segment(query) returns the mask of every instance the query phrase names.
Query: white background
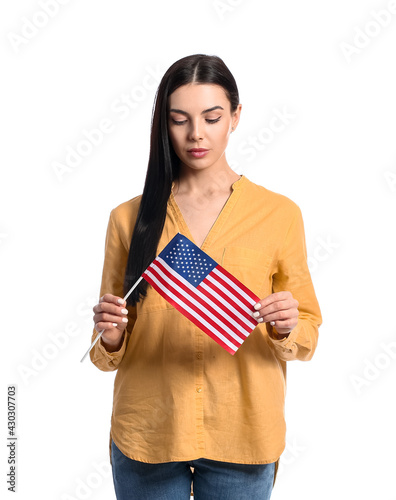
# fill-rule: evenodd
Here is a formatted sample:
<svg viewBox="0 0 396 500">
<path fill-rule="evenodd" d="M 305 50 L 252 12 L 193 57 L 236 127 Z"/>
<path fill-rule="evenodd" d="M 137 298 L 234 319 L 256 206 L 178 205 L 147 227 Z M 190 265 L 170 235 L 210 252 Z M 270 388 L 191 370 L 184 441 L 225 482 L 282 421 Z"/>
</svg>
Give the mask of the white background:
<svg viewBox="0 0 396 500">
<path fill-rule="evenodd" d="M 317 350 L 311 362 L 289 362 L 286 406 L 287 442 L 272 499 L 395 499 L 395 390 L 396 340 L 395 307 L 396 105 L 395 88 L 396 18 L 394 2 L 378 1 L 251 0 L 149 1 L 62 1 L 1 1 L 1 190 L 0 237 L 2 354 L 1 457 L 1 492 L 6 492 L 7 449 L 6 404 L 7 385 L 17 385 L 18 495 L 21 499 L 64 500 L 88 498 L 94 500 L 115 499 L 109 465 L 108 446 L 114 374 L 101 372 L 87 359 L 82 365 L 79 361 L 89 345 L 93 326 L 92 307 L 98 300 L 104 253 L 104 240 L 110 209 L 142 192 L 148 157 L 151 113 L 156 88 L 164 72 L 177 59 L 195 53 L 219 54 L 237 79 L 242 107 L 241 122 L 230 140 L 226 156 L 236 172 L 297 202 L 303 213 L 310 267 L 323 318 Z M 66 162 L 67 152 L 85 140 L 84 132 L 97 128 L 103 118 L 111 121 L 113 128 L 79 163 L 60 175 L 53 165 Z M 288 112 L 289 123 L 258 149 L 246 153 L 246 140 L 264 136 L 275 110 Z M 134 107 L 124 116 L 115 107 L 125 94 L 130 96 Z M 53 10 L 47 21 L 43 15 L 47 3 Z M 53 338 L 63 339 L 64 346 L 58 348 Z"/>
</svg>

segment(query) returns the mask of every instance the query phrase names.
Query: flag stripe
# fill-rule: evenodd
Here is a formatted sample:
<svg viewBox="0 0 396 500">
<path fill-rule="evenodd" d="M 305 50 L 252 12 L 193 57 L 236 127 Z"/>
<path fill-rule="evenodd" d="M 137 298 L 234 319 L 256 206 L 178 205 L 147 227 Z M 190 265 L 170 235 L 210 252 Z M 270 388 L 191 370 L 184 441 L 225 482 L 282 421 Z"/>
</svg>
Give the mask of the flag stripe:
<svg viewBox="0 0 396 500">
<path fill-rule="evenodd" d="M 213 297 L 220 303 L 224 305 L 227 304 L 228 308 L 233 311 L 236 316 L 250 329 L 257 326 L 257 322 L 254 322 L 254 319 L 250 317 L 248 319 L 246 316 L 246 312 L 237 305 L 229 300 L 229 296 L 221 290 L 216 287 L 216 283 L 212 283 L 205 279 L 200 285 L 200 287 Z"/>
<path fill-rule="evenodd" d="M 244 340 L 239 336 L 227 318 L 225 312 L 221 311 L 216 311 L 212 305 L 200 291 L 185 280 L 179 275 L 175 276 L 173 270 L 159 256 L 153 263 L 152 271 L 155 271 L 156 277 L 160 280 L 163 285 L 162 289 L 166 289 L 166 285 L 173 287 L 173 293 L 178 296 L 181 301 L 190 299 L 191 307 L 197 310 L 197 313 L 206 318 L 207 322 L 214 322 L 214 327 L 221 332 L 232 341 L 233 338 L 240 345 Z M 245 338 L 251 331 L 246 329 L 241 332 Z M 224 318 L 218 316 L 220 312 Z M 223 322 L 230 324 L 230 328 Z M 220 320 L 221 324 L 217 324 Z"/>
<path fill-rule="evenodd" d="M 163 289 L 160 283 L 154 275 L 151 270 L 147 269 L 144 274 L 144 276 L 157 291 L 176 308 L 190 319 L 195 324 L 201 328 L 206 333 L 217 342 L 221 343 L 224 348 L 229 352 L 233 353 L 238 349 L 226 337 L 208 324 L 208 322 L 199 315 L 195 314 L 193 310 L 186 304 L 184 304 L 168 289 Z"/>
<path fill-rule="evenodd" d="M 142 275 L 153 288 L 182 314 L 226 350 L 233 355 L 258 324 L 257 319 L 253 317 L 253 307 L 260 299 L 241 282 L 181 233 L 177 233 L 147 268 Z"/>
<path fill-rule="evenodd" d="M 226 297 L 223 297 L 213 289 L 208 286 L 204 279 L 198 287 L 201 293 L 215 306 L 221 309 L 226 309 L 227 313 L 232 321 L 233 325 L 246 336 L 251 332 L 253 326 L 257 326 L 257 322 L 253 323 L 247 320 L 243 312 L 237 309 L 234 304 L 229 303 L 226 299 Z"/>
<path fill-rule="evenodd" d="M 221 286 L 225 288 L 225 293 L 235 300 L 238 300 L 239 305 L 246 311 L 250 312 L 255 302 L 253 304 L 250 298 L 246 299 L 246 295 L 239 289 L 235 283 L 229 281 L 226 276 L 219 271 L 215 268 L 212 274 L 208 276 L 213 282 L 217 283 L 219 287 Z M 236 296 L 236 292 L 238 292 Z"/>
<path fill-rule="evenodd" d="M 253 305 L 259 301 L 259 297 L 255 294 L 241 282 L 238 280 L 230 273 L 223 267 L 219 265 L 218 264 L 216 268 L 218 272 L 220 272 L 226 277 L 230 280 L 237 284 L 240 289 L 247 295 L 247 300 L 249 304 Z"/>
<path fill-rule="evenodd" d="M 214 301 L 212 297 L 204 293 L 200 286 L 196 288 L 192 286 L 189 282 L 178 275 L 174 276 L 171 268 L 164 262 L 156 262 L 161 264 L 161 269 L 169 279 L 171 283 L 176 280 L 178 284 L 182 289 L 181 294 L 182 299 L 187 295 L 193 296 L 196 301 L 197 301 L 200 313 L 204 312 L 206 308 L 215 317 L 209 316 L 217 322 L 220 322 L 222 327 L 229 335 L 233 336 L 233 333 L 237 334 L 238 339 L 240 334 L 245 338 L 250 334 L 252 329 L 249 324 L 247 328 L 241 321 L 236 318 L 232 311 L 223 304 L 218 301 Z"/>
<path fill-rule="evenodd" d="M 247 310 L 251 310 L 252 307 L 251 300 L 238 286 L 235 282 L 230 281 L 221 271 L 216 268 L 213 273 L 211 277 L 220 284 L 226 289 L 228 290 L 228 293 L 234 295 L 237 291 L 237 296 L 238 298 Z"/>
<path fill-rule="evenodd" d="M 251 327 L 256 326 L 252 317 L 251 318 L 252 311 L 250 310 L 233 295 L 231 291 L 229 291 L 224 287 L 216 280 L 210 279 L 209 276 L 205 279 L 205 285 L 211 289 L 219 294 L 222 300 L 228 303 L 230 308 L 234 308 L 240 312 L 242 316 Z"/>
</svg>

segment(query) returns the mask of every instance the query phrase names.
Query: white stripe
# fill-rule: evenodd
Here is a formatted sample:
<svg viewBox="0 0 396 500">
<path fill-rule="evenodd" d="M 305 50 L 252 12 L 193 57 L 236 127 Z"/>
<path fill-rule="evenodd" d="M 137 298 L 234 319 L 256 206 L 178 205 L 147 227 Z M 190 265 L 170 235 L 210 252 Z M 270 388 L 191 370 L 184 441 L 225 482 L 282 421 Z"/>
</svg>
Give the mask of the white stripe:
<svg viewBox="0 0 396 500">
<path fill-rule="evenodd" d="M 248 302 L 254 306 L 256 303 L 252 297 L 251 297 L 242 289 L 220 270 L 216 267 L 213 271 L 214 273 L 218 275 L 232 287 L 232 288 L 237 289 L 239 294 L 244 297 L 247 301 Z"/>
<path fill-rule="evenodd" d="M 254 326 L 245 319 L 239 312 L 235 310 L 235 306 L 229 303 L 229 308 L 239 316 L 248 327 L 248 328 L 243 327 L 229 316 L 227 309 L 223 309 L 215 304 L 210 302 L 211 307 L 216 310 L 216 312 L 226 319 L 246 338 L 251 332 L 256 325 Z M 154 266 L 157 261 L 171 274 L 190 290 L 193 293 L 206 303 L 208 303 L 208 298 L 197 288 L 196 288 L 170 267 L 161 257 L 157 257 L 153 262 Z M 219 321 L 219 318 L 213 317 L 211 312 L 207 310 L 207 315 L 217 322 Z M 232 335 L 232 331 L 225 325 L 222 325 L 223 329 Z M 179 288 L 179 292 L 183 295 L 185 291 Z M 195 305 L 199 308 L 203 306 L 197 302 Z M 219 301 L 224 304 L 224 300 L 219 296 Z M 237 337 L 237 340 L 244 341 Z M 203 288 L 209 288 L 204 285 Z M 165 275 L 163 279 L 166 279 Z"/>
<path fill-rule="evenodd" d="M 254 327 L 252 324 L 239 310 L 235 308 L 235 305 L 228 302 L 227 301 L 227 305 L 233 310 L 234 314 L 240 318 L 249 328 L 249 333 Z M 205 290 L 214 297 L 221 302 L 224 303 L 225 299 L 203 281 L 200 285 Z M 254 318 L 252 318 L 253 322 Z M 215 284 L 217 285 L 216 281 Z"/>
<path fill-rule="evenodd" d="M 244 311 L 250 315 L 252 315 L 252 311 L 242 302 L 234 295 L 229 293 L 231 292 L 226 288 L 213 277 L 209 275 L 207 277 L 208 281 L 209 281 L 216 285 L 216 287 L 223 291 L 223 292 L 226 296 L 232 300 Z M 218 275 L 222 277 L 223 277 L 223 275 L 219 273 L 215 273 Z"/>
<path fill-rule="evenodd" d="M 234 351 L 235 351 L 239 348 L 234 345 L 225 337 L 219 332 L 212 327 L 207 321 L 194 311 L 186 304 L 185 304 L 169 290 L 163 287 L 163 286 L 158 280 L 151 272 L 149 269 L 146 269 L 145 273 L 152 279 L 161 290 L 165 291 L 168 296 L 169 296 L 184 309 L 188 312 L 193 316 L 198 318 L 201 322 L 203 324 L 210 330 L 227 345 Z"/>
</svg>

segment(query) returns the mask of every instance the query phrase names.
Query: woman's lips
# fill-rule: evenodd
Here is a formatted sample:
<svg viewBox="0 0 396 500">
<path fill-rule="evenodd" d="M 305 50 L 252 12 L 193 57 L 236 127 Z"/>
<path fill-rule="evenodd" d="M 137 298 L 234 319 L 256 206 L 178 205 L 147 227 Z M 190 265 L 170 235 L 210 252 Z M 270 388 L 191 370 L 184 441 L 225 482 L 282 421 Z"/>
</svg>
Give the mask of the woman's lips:
<svg viewBox="0 0 396 500">
<path fill-rule="evenodd" d="M 192 155 L 193 157 L 198 158 L 204 157 L 209 151 L 209 150 L 201 148 L 193 148 L 189 150 L 188 149 L 188 153 Z"/>
</svg>

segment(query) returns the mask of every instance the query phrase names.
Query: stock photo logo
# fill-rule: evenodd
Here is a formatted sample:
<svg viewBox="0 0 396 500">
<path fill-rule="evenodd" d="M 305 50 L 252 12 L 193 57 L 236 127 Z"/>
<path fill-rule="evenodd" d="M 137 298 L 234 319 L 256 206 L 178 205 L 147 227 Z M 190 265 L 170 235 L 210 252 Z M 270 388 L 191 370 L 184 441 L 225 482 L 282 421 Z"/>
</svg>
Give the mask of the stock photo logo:
<svg viewBox="0 0 396 500">
<path fill-rule="evenodd" d="M 78 304 L 75 311 L 76 316 L 72 320 L 67 322 L 64 327 L 53 332 L 49 332 L 46 339 L 47 343 L 30 350 L 31 355 L 29 360 L 26 364 L 18 363 L 17 370 L 19 376 L 26 387 L 28 386 L 56 360 L 68 347 L 72 345 L 74 339 L 84 332 L 92 323 L 92 316 L 93 318 L 92 308 L 96 303 L 97 299 L 91 296 Z"/>
<path fill-rule="evenodd" d="M 63 493 L 60 500 L 84 500 L 90 497 L 95 491 L 104 486 L 104 482 L 110 481 L 111 475 L 111 467 L 107 459 L 106 461 L 96 462 L 92 462 L 92 471 L 85 477 L 82 480 L 79 476 L 75 480 L 76 485 L 75 490 L 72 495 L 68 493 Z"/>
<path fill-rule="evenodd" d="M 367 388 L 369 387 L 380 378 L 387 369 L 393 364 L 396 359 L 396 341 L 392 341 L 388 343 L 381 342 L 380 345 L 381 351 L 372 358 L 370 359 L 365 358 L 362 360 L 364 365 L 363 369 L 359 374 L 355 373 L 349 375 L 350 381 L 356 392 L 359 396 Z"/>
<path fill-rule="evenodd" d="M 272 110 L 272 115 L 266 125 L 257 130 L 255 134 L 249 136 L 238 144 L 237 148 L 237 152 L 243 159 L 243 165 L 254 161 L 261 152 L 266 150 L 270 144 L 274 142 L 279 137 L 281 133 L 285 131 L 295 119 L 296 115 L 288 110 L 285 104 L 282 109 L 274 108 Z M 239 163 L 238 160 L 233 159 L 233 169 L 239 167 Z"/>
<path fill-rule="evenodd" d="M 332 237 L 328 235 L 325 239 L 319 236 L 316 239 L 316 243 L 309 255 L 307 260 L 309 269 L 311 273 L 315 272 L 319 267 L 321 263 L 329 259 L 329 258 L 340 246 L 340 244 L 332 239 Z"/>
<path fill-rule="evenodd" d="M 396 172 L 390 171 L 392 170 L 388 170 L 384 172 L 384 177 L 391 192 L 396 192 Z"/>
<path fill-rule="evenodd" d="M 362 26 L 354 26 L 354 31 L 351 42 L 342 41 L 338 44 L 347 62 L 351 63 L 353 57 L 360 54 L 364 49 L 370 45 L 373 39 L 377 37 L 383 32 L 384 28 L 388 27 L 394 20 L 396 13 L 396 0 L 391 0 L 387 3 L 387 7 L 378 11 L 372 10 L 370 12 L 371 19 Z"/>
<path fill-rule="evenodd" d="M 61 10 L 61 7 L 68 4 L 71 0 L 39 0 L 38 3 L 41 8 L 34 13 L 29 19 L 26 15 L 21 18 L 21 25 L 19 33 L 13 32 L 8 32 L 7 37 L 15 53 L 19 53 L 21 49 L 31 42 L 49 23 L 53 19 L 57 16 Z"/>
<path fill-rule="evenodd" d="M 142 79 L 140 84 L 135 85 L 126 92 L 123 93 L 111 102 L 110 109 L 116 118 L 114 119 L 109 116 L 102 118 L 96 126 L 88 129 L 84 128 L 74 144 L 65 146 L 65 154 L 63 159 L 54 161 L 51 164 L 52 169 L 59 182 L 63 182 L 64 178 L 74 172 L 82 163 L 84 159 L 88 157 L 102 144 L 106 137 L 115 131 L 117 122 L 124 120 L 129 117 L 132 111 L 137 109 L 141 103 L 147 99 L 150 94 L 156 89 L 162 77 L 162 70 L 158 65 L 156 68 L 146 67 L 146 73 Z"/>
<path fill-rule="evenodd" d="M 213 6 L 217 14 L 218 18 L 222 21 L 236 10 L 236 8 L 242 4 L 248 2 L 245 0 L 214 0 L 213 2 Z"/>
</svg>

